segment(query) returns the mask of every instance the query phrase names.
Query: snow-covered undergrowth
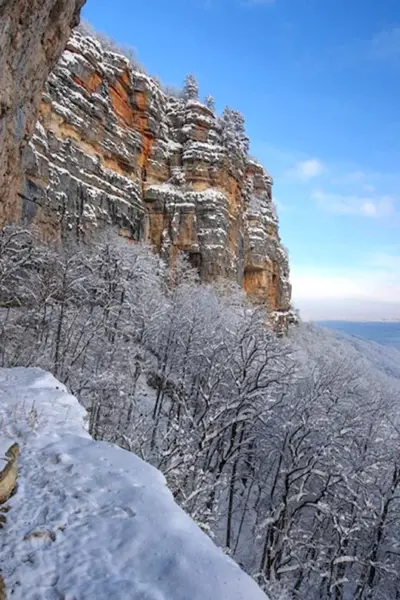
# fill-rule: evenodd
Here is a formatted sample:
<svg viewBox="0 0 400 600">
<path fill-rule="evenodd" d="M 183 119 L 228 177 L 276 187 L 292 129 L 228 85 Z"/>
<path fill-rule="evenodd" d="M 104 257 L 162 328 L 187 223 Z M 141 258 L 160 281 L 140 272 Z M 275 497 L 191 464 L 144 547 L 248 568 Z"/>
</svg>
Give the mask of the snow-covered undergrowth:
<svg viewBox="0 0 400 600">
<path fill-rule="evenodd" d="M 14 600 L 129 600 L 206 600 L 261 600 L 266 597 L 253 580 L 216 546 L 175 503 L 161 473 L 132 454 L 112 444 L 92 440 L 86 429 L 84 409 L 53 376 L 39 369 L 0 369 L 0 413 L 1 437 L 17 442 L 21 445 L 19 486 L 16 495 L 9 501 L 10 509 L 0 540 L 0 562 L 10 598 Z"/>
</svg>

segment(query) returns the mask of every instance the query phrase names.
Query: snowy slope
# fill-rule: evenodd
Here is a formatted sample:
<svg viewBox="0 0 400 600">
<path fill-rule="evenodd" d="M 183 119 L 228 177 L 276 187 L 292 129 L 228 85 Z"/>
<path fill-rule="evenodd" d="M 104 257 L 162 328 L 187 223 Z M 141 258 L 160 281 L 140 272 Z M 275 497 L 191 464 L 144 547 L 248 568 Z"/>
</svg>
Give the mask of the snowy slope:
<svg viewBox="0 0 400 600">
<path fill-rule="evenodd" d="M 10 598 L 14 600 L 129 600 L 262 600 L 267 598 L 254 582 L 230 559 L 224 555 L 175 503 L 162 475 L 158 471 L 135 456 L 110 444 L 92 441 L 84 426 L 85 411 L 63 386 L 50 375 L 39 369 L 0 369 L 0 436 L 19 441 L 21 448 L 19 485 L 18 492 L 9 502 L 8 522 L 0 538 L 0 562 Z"/>
<path fill-rule="evenodd" d="M 377 342 L 359 337 L 355 335 L 348 334 L 343 332 L 335 331 L 335 334 L 338 339 L 343 340 L 350 345 L 360 354 L 373 365 L 390 376 L 400 379 L 400 351 L 398 348 L 387 345 L 383 345 Z"/>
</svg>

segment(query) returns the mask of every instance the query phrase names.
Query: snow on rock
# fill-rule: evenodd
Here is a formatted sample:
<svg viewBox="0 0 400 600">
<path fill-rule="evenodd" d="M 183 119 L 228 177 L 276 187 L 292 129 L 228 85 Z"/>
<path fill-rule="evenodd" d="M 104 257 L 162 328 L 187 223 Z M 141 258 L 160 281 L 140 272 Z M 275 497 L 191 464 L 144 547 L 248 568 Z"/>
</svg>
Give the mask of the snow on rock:
<svg viewBox="0 0 400 600">
<path fill-rule="evenodd" d="M 47 81 L 36 132 L 24 158 L 26 175 L 23 187 L 21 213 L 25 222 L 46 233 L 46 240 L 71 230 L 84 237 L 86 231 L 114 226 L 127 238 L 149 242 L 167 263 L 173 265 L 179 251 L 185 252 L 205 283 L 225 278 L 242 286 L 251 299 L 272 310 L 290 310 L 290 286 L 288 282 L 288 261 L 279 254 L 280 238 L 272 198 L 272 179 L 260 163 L 249 157 L 244 119 L 238 112 L 227 108 L 221 117 L 194 96 L 197 84 L 192 80 L 192 89 L 186 99 L 173 97 L 153 78 L 142 72 L 137 65 L 104 41 L 100 41 L 82 28 L 73 34 L 62 57 Z M 223 242 L 220 233 L 222 228 L 225 232 Z"/>
<path fill-rule="evenodd" d="M 38 369 L 0 369 L 0 418 L 3 436 L 20 444 L 21 449 L 18 493 L 8 502 L 11 508 L 0 544 L 0 561 L 9 596 L 16 600 L 60 599 L 79 600 L 207 600 L 265 600 L 266 596 L 250 578 L 206 536 L 184 512 L 176 505 L 161 473 L 132 454 L 108 443 L 93 441 L 87 432 L 85 423 L 86 413 L 75 398 L 51 375 Z"/>
</svg>

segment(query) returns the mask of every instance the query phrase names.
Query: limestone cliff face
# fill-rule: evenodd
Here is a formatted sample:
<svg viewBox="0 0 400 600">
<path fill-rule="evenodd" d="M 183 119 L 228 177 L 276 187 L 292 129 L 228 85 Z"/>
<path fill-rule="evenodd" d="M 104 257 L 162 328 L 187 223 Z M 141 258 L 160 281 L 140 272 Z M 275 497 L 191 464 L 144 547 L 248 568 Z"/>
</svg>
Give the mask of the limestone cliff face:
<svg viewBox="0 0 400 600">
<path fill-rule="evenodd" d="M 17 220 L 21 214 L 21 204 L 18 195 L 21 173 L 21 155 L 34 130 L 43 88 L 50 71 L 64 48 L 72 29 L 78 22 L 80 9 L 86 0 L 0 0 L 0 226 L 9 220 Z"/>
<path fill-rule="evenodd" d="M 260 164 L 250 160 L 233 131 L 207 107 L 196 99 L 182 100 L 167 95 L 153 79 L 133 68 L 126 57 L 106 50 L 92 37 L 75 32 L 56 67 L 49 77 L 40 110 L 40 116 L 26 161 L 26 177 L 22 192 L 24 219 L 39 226 L 45 236 L 62 236 L 65 231 L 73 231 L 79 237 L 88 229 L 114 224 L 125 237 L 150 241 L 156 251 L 171 263 L 179 251 L 184 251 L 205 282 L 225 277 L 240 283 L 252 299 L 267 306 L 271 312 L 285 313 L 290 307 L 289 261 L 279 239 L 277 219 L 272 202 L 272 180 Z"/>
</svg>

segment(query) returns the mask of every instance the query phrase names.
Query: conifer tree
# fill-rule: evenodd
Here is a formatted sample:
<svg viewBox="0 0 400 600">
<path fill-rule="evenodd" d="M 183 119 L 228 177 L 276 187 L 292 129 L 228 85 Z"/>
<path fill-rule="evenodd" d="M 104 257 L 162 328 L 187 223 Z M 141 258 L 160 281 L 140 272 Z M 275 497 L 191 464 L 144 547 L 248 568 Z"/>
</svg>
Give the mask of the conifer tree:
<svg viewBox="0 0 400 600">
<path fill-rule="evenodd" d="M 197 100 L 199 95 L 199 88 L 198 83 L 196 78 L 192 73 L 186 76 L 184 85 L 183 90 L 183 95 L 185 100 Z"/>
</svg>

